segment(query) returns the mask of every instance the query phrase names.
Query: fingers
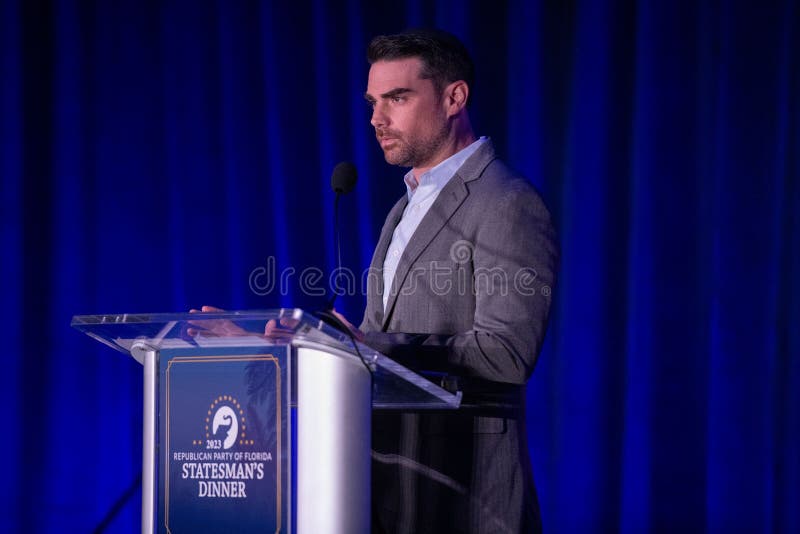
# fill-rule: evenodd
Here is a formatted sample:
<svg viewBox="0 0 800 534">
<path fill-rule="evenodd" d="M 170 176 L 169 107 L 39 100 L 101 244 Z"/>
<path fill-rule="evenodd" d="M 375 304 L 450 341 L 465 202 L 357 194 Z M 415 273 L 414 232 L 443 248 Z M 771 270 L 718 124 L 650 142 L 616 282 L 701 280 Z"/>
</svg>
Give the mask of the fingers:
<svg viewBox="0 0 800 534">
<path fill-rule="evenodd" d="M 192 314 L 204 312 L 221 312 L 225 310 L 211 306 L 207 306 L 203 305 L 200 310 L 193 308 L 189 310 L 189 313 Z M 190 320 L 189 324 L 198 327 L 202 330 L 210 330 L 207 325 L 214 324 L 207 321 L 203 321 L 191 322 Z M 198 332 L 198 328 L 188 328 L 186 331 L 187 335 L 194 337 Z"/>
<path fill-rule="evenodd" d="M 186 329 L 186 335 L 194 337 L 201 333 L 208 337 L 222 337 L 252 335 L 252 333 L 248 332 L 231 321 L 221 319 L 199 320 L 188 322 L 191 326 Z M 277 340 L 284 341 L 294 336 L 295 330 L 300 321 L 290 317 L 282 317 L 279 321 L 271 320 L 266 323 L 264 330 L 264 336 Z M 188 313 L 208 313 L 222 312 L 226 310 L 212 306 L 204 305 L 199 310 L 192 308 Z"/>
<path fill-rule="evenodd" d="M 352 331 L 358 330 L 349 322 L 346 317 L 334 309 L 330 312 L 349 329 Z"/>
<path fill-rule="evenodd" d="M 193 308 L 189 310 L 189 313 L 210 312 L 223 312 L 226 310 L 212 306 L 203 305 L 200 310 L 196 309 Z"/>
<path fill-rule="evenodd" d="M 206 337 L 221 337 L 242 336 L 251 334 L 231 321 L 222 319 L 208 319 L 197 317 L 199 318 L 188 322 L 191 326 L 186 329 L 186 335 L 194 337 L 201 333 Z M 214 313 L 225 312 L 225 310 L 214 306 L 203 305 L 199 310 L 194 308 L 190 309 L 189 313 L 193 314 L 200 313 Z"/>
<path fill-rule="evenodd" d="M 281 325 L 287 328 L 291 328 L 292 329 L 296 328 L 300 321 L 299 319 L 295 319 L 290 317 L 284 317 L 280 319 L 280 321 Z"/>
<path fill-rule="evenodd" d="M 334 309 L 330 312 L 338 319 L 348 328 L 355 339 L 363 343 L 365 337 L 364 333 L 347 320 L 343 315 Z"/>
<path fill-rule="evenodd" d="M 265 326 L 264 335 L 269 338 L 276 339 L 284 339 L 292 337 L 294 334 L 293 328 L 297 325 L 299 321 L 289 318 L 280 318 L 280 327 L 275 320 L 268 321 Z"/>
</svg>

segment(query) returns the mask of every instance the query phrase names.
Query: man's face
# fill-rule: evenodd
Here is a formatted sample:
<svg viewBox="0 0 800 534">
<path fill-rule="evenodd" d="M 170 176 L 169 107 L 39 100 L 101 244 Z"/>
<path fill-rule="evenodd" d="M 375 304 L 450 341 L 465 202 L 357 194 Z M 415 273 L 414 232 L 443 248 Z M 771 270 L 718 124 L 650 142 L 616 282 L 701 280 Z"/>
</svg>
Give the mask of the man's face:
<svg viewBox="0 0 800 534">
<path fill-rule="evenodd" d="M 375 129 L 376 136 L 388 163 L 405 167 L 423 168 L 435 165 L 449 133 L 449 123 L 441 96 L 436 90 L 432 80 L 420 78 L 422 63 L 417 57 L 398 60 L 376 62 L 370 67 L 367 91 L 364 97 L 374 106 L 371 123 Z"/>
</svg>

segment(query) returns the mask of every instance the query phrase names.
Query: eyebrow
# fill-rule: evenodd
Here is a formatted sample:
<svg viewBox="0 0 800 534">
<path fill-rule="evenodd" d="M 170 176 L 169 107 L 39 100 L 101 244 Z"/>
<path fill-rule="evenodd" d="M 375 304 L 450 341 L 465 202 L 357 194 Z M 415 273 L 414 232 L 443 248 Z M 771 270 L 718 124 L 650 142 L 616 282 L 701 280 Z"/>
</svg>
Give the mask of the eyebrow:
<svg viewBox="0 0 800 534">
<path fill-rule="evenodd" d="M 396 88 L 380 95 L 380 98 L 383 99 L 391 98 L 397 96 L 407 93 L 414 92 L 413 89 L 407 88 Z M 364 97 L 368 102 L 374 102 L 375 98 L 365 92 Z"/>
</svg>

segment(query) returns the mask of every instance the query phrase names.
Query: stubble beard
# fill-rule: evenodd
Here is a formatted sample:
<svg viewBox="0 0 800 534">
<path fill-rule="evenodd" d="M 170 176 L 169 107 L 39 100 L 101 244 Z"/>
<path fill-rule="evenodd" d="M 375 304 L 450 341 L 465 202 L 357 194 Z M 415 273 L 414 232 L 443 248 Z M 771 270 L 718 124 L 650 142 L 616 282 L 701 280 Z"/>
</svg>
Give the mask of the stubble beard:
<svg viewBox="0 0 800 534">
<path fill-rule="evenodd" d="M 407 139 L 392 132 L 384 132 L 395 139 L 395 146 L 384 150 L 385 161 L 392 165 L 415 168 L 429 166 L 433 159 L 441 149 L 449 135 L 449 130 L 446 122 L 442 122 L 439 128 L 430 135 L 423 138 L 415 136 Z"/>
</svg>

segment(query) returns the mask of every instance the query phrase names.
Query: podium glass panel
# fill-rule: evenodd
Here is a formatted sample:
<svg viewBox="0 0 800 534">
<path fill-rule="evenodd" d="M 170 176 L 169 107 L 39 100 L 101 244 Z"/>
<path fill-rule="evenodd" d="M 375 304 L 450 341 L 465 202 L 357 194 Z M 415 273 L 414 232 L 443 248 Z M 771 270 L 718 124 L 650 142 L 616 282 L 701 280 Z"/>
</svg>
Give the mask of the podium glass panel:
<svg viewBox="0 0 800 534">
<path fill-rule="evenodd" d="M 300 309 L 279 309 L 263 311 L 161 314 L 122 314 L 74 316 L 72 326 L 93 338 L 136 359 L 144 367 L 144 399 L 142 513 L 142 532 L 197 530 L 218 532 L 262 530 L 281 532 L 370 532 L 370 442 L 372 409 L 457 409 L 462 395 L 447 392 L 430 381 L 404 367 Z M 278 326 L 264 333 L 269 320 Z"/>
<path fill-rule="evenodd" d="M 143 342 L 154 350 L 171 349 L 197 349 L 231 347 L 266 347 L 289 344 L 296 347 L 321 345 L 332 350 L 341 357 L 359 360 L 350 337 L 303 310 L 289 308 L 271 310 L 200 313 L 195 314 L 181 313 L 80 315 L 73 317 L 72 326 L 118 351 L 136 356 L 131 350 L 136 342 Z M 430 381 L 361 343 L 355 342 L 360 354 L 373 371 L 372 408 L 419 409 L 450 409 L 459 407 L 461 395 L 447 392 Z M 268 337 L 264 335 L 265 324 L 272 319 L 281 324 L 281 337 Z"/>
</svg>

